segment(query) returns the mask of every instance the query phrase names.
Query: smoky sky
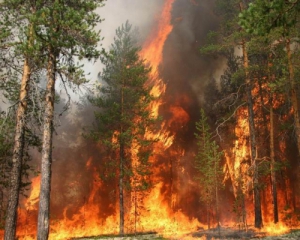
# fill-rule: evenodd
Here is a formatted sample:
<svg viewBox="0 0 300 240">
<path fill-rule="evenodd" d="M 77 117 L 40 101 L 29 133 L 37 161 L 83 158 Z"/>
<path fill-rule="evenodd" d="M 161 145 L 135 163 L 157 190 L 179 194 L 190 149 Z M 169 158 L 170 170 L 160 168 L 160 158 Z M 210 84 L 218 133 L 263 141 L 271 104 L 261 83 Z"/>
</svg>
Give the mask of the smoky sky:
<svg viewBox="0 0 300 240">
<path fill-rule="evenodd" d="M 140 44 L 142 45 L 143 41 L 146 39 L 154 24 L 155 24 L 164 1 L 160 0 L 149 0 L 145 1 L 137 0 L 109 0 L 105 1 L 105 5 L 97 10 L 97 12 L 104 21 L 97 25 L 97 29 L 101 31 L 101 36 L 103 39 L 99 44 L 99 49 L 103 48 L 108 49 L 113 42 L 115 34 L 116 29 L 127 21 L 132 24 L 134 28 L 137 28 L 139 32 Z M 86 67 L 85 71 L 88 73 L 91 73 L 90 79 L 95 80 L 98 74 L 102 67 L 100 60 L 95 63 L 86 63 Z"/>
</svg>

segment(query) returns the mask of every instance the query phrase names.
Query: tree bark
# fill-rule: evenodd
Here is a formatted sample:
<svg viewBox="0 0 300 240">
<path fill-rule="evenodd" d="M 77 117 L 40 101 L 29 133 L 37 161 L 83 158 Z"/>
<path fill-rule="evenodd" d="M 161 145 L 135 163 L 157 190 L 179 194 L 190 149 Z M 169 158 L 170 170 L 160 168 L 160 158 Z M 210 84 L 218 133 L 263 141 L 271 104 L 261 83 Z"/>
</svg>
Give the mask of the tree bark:
<svg viewBox="0 0 300 240">
<path fill-rule="evenodd" d="M 119 234 L 122 236 L 124 233 L 124 198 L 123 181 L 123 175 L 124 169 L 123 171 L 124 153 L 124 147 L 121 143 L 120 150 L 120 156 L 121 154 L 120 161 L 120 168 L 119 185 L 119 198 L 120 216 L 120 225 Z"/>
<path fill-rule="evenodd" d="M 124 233 L 124 194 L 123 185 L 124 169 L 125 150 L 124 152 L 123 126 L 122 121 L 123 121 L 124 101 L 124 76 L 122 80 L 121 95 L 121 119 L 120 138 L 120 161 L 119 172 L 120 170 L 119 177 L 119 201 L 120 215 L 120 219 L 119 234 L 122 236 Z"/>
<path fill-rule="evenodd" d="M 272 103 L 273 103 L 272 99 L 271 98 L 270 115 L 270 148 L 271 168 L 271 185 L 272 189 L 273 207 L 273 211 L 274 223 L 277 223 L 278 221 L 278 212 L 277 193 L 276 179 L 275 164 L 275 159 L 274 140 L 274 116 Z"/>
<path fill-rule="evenodd" d="M 211 204 L 207 203 L 207 221 L 208 229 L 210 229 L 210 205 Z"/>
<path fill-rule="evenodd" d="M 274 129 L 275 131 L 274 124 L 274 118 L 273 97 L 273 93 L 270 93 L 270 144 L 270 165 L 271 185 L 271 189 L 273 208 L 273 222 L 276 224 L 279 220 L 278 208 L 277 189 L 277 183 L 276 174 L 275 163 L 276 165 L 275 158 L 275 152 Z M 272 65 L 271 61 L 272 55 L 271 53 L 268 58 L 268 78 L 271 83 L 275 80 L 275 75 L 271 74 L 270 67 Z"/>
<path fill-rule="evenodd" d="M 217 224 L 219 236 L 220 238 L 220 218 L 219 207 L 219 203 L 218 186 L 218 178 L 217 178 L 219 174 L 218 175 L 217 169 L 218 167 L 216 159 L 214 163 L 215 171 L 215 190 L 216 206 L 216 214 Z M 217 153 L 216 154 L 217 156 Z"/>
<path fill-rule="evenodd" d="M 298 149 L 298 156 L 300 156 L 300 126 L 299 111 L 298 104 L 297 89 L 295 79 L 294 69 L 292 61 L 292 54 L 290 46 L 290 40 L 288 37 L 286 40 L 286 50 L 288 62 L 289 76 L 289 80 L 291 96 L 291 101 L 293 109 L 294 121 L 295 128 L 296 132 L 297 145 Z"/>
<path fill-rule="evenodd" d="M 249 66 L 248 53 L 246 48 L 246 44 L 243 40 L 242 46 L 243 56 L 243 63 L 245 72 L 246 82 L 246 88 L 248 107 L 248 112 L 249 116 L 248 117 L 249 123 L 250 141 L 251 159 L 251 163 L 253 170 L 253 176 L 254 206 L 255 218 L 255 222 L 254 224 L 256 228 L 261 228 L 263 224 L 262 220 L 261 204 L 259 186 L 258 188 L 259 179 L 256 158 L 257 158 L 256 153 L 256 138 L 254 118 L 253 101 L 252 94 L 251 89 L 252 91 L 252 86 L 249 75 Z"/>
<path fill-rule="evenodd" d="M 16 124 L 15 131 L 14 146 L 12 160 L 12 165 L 10 185 L 10 190 L 8 198 L 8 204 L 6 216 L 5 227 L 5 233 L 4 240 L 15 240 L 16 231 L 17 211 L 19 199 L 19 194 L 21 179 L 21 172 L 23 155 L 24 143 L 24 137 L 26 118 L 27 105 L 28 87 L 30 79 L 31 70 L 28 58 L 25 58 L 23 69 L 23 74 L 21 82 L 21 88 L 19 98 L 19 102 L 17 111 L 16 116 Z"/>
<path fill-rule="evenodd" d="M 47 72 L 47 85 L 46 89 L 45 110 L 44 120 L 43 139 L 42 151 L 41 168 L 41 182 L 39 202 L 38 221 L 38 225 L 37 240 L 44 240 L 48 239 L 49 231 L 49 214 L 50 202 L 51 180 L 51 174 L 52 152 L 52 143 L 53 123 L 54 111 L 55 89 L 56 57 L 55 50 L 51 47 L 49 47 L 48 61 Z"/>
</svg>

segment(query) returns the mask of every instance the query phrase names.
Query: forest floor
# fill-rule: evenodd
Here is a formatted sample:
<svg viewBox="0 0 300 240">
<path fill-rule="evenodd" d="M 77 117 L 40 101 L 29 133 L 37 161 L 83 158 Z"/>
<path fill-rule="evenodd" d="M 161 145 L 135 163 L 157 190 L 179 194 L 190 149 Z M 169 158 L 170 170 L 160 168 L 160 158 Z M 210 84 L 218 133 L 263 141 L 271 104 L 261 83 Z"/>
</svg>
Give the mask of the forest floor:
<svg viewBox="0 0 300 240">
<path fill-rule="evenodd" d="M 190 240 L 198 239 L 205 240 L 235 240 L 239 239 L 246 240 L 256 240 L 260 239 L 267 240 L 300 240 L 300 229 L 292 230 L 288 233 L 280 235 L 272 236 L 266 236 L 269 235 L 265 232 L 258 232 L 251 229 L 247 231 L 230 228 L 226 228 L 222 227 L 220 230 L 216 228 L 208 230 L 200 230 L 196 232 L 188 234 L 184 236 L 180 237 L 169 237 L 165 238 L 160 236 L 156 233 L 148 233 L 138 234 L 134 236 L 131 234 L 126 235 L 128 236 L 120 237 L 115 235 L 107 236 L 88 237 L 82 238 L 75 238 L 71 240 L 93 240 L 97 239 L 102 240 L 146 240 Z"/>
<path fill-rule="evenodd" d="M 220 230 L 218 228 L 207 230 L 201 230 L 197 232 L 188 235 L 194 239 L 201 238 L 207 240 L 219 240 L 223 239 L 230 240 L 238 239 L 249 240 L 259 239 L 270 240 L 300 240 L 300 229 L 296 229 L 290 230 L 290 232 L 289 233 L 273 236 L 268 236 L 271 234 L 264 232 L 259 232 L 252 229 L 250 229 L 247 231 L 234 229 L 232 228 L 220 228 Z"/>
</svg>

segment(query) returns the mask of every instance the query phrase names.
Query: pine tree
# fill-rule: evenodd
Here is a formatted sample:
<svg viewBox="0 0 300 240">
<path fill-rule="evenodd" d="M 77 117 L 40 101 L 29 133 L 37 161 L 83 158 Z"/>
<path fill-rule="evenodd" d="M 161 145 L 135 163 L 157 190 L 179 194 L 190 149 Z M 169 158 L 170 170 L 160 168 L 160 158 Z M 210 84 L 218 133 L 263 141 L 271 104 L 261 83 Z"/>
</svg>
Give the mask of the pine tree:
<svg viewBox="0 0 300 240">
<path fill-rule="evenodd" d="M 51 174 L 52 150 L 52 141 L 55 94 L 55 86 L 56 78 L 60 76 L 64 85 L 66 80 L 73 84 L 78 85 L 86 81 L 81 65 L 75 63 L 75 59 L 86 59 L 90 60 L 99 56 L 99 52 L 97 49 L 97 45 L 100 40 L 100 32 L 94 29 L 97 23 L 101 22 L 100 16 L 94 11 L 102 5 L 103 0 L 92 0 L 72 2 L 63 0 L 63 1 L 54 0 L 39 2 L 40 5 L 33 21 L 35 24 L 35 32 L 39 41 L 42 45 L 45 56 L 45 67 L 47 71 L 47 81 L 45 97 L 45 109 L 44 117 L 42 155 L 40 199 L 39 203 L 38 224 L 37 239 L 48 239 L 49 231 L 49 213 Z"/>
<path fill-rule="evenodd" d="M 32 66 L 36 66 L 35 61 L 39 57 L 35 58 L 34 54 L 39 47 L 39 44 L 33 45 L 35 35 L 33 31 L 34 27 L 30 19 L 35 14 L 35 9 L 30 7 L 29 1 L 10 1 L 8 0 L 1 3 L 1 27 L 2 33 L 0 37 L 1 45 L 0 47 L 2 55 L 1 61 L 2 75 L 1 89 L 4 89 L 5 97 L 9 100 L 16 102 L 17 106 L 15 117 L 16 121 L 14 139 L 14 145 L 12 153 L 12 167 L 10 173 L 10 178 L 8 204 L 6 215 L 5 239 L 14 239 L 15 237 L 17 209 L 18 205 L 20 189 L 22 185 L 21 177 L 24 166 L 24 158 L 26 155 L 25 147 L 26 149 L 25 137 L 28 127 L 26 127 L 26 114 L 28 107 L 30 78 L 34 71 Z M 15 78 L 21 78 L 21 84 L 13 84 Z M 23 63 L 23 67 L 19 66 L 19 61 Z M 17 88 L 12 91 L 11 89 L 12 85 Z M 20 97 L 15 97 L 17 93 Z M 29 21 L 24 21 L 25 18 Z M 21 77 L 19 73 L 21 71 Z"/>
<path fill-rule="evenodd" d="M 132 29 L 132 25 L 128 21 L 117 29 L 115 38 L 109 52 L 105 52 L 101 60 L 104 66 L 104 69 L 100 76 L 102 83 L 98 90 L 98 96 L 89 99 L 93 104 L 101 109 L 95 113 L 96 121 L 95 130 L 93 130 L 92 135 L 97 141 L 101 142 L 106 149 L 110 152 L 110 159 L 117 170 L 119 193 L 120 225 L 120 235 L 124 234 L 124 194 L 126 190 L 130 192 L 142 192 L 150 188 L 149 178 L 151 171 L 149 160 L 152 140 L 145 137 L 145 133 L 151 131 L 155 120 L 151 115 L 149 105 L 153 98 L 150 96 L 150 87 L 146 83 L 149 78 L 150 69 L 138 55 L 140 50 L 135 40 L 135 33 Z"/>
<path fill-rule="evenodd" d="M 213 136 L 211 132 L 209 127 L 207 118 L 203 109 L 201 109 L 201 115 L 199 120 L 196 124 L 196 128 L 197 132 L 195 134 L 197 141 L 198 148 L 198 152 L 196 157 L 195 166 L 199 173 L 198 180 L 202 189 L 201 193 L 202 195 L 202 200 L 206 203 L 207 211 L 207 220 L 208 228 L 210 228 L 210 215 L 209 211 L 213 203 L 215 203 L 215 210 L 218 229 L 220 227 L 219 222 L 220 222 L 219 213 L 219 190 L 221 186 L 222 182 L 222 176 L 223 174 L 221 164 L 222 151 L 220 151 L 216 141 L 213 140 Z"/>
</svg>

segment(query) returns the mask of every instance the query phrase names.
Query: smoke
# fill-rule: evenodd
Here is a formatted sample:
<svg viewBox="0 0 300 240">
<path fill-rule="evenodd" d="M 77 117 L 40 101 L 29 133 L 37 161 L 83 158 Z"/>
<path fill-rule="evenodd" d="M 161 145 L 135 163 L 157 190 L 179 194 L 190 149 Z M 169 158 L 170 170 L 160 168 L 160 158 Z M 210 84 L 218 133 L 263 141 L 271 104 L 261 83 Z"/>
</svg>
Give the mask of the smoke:
<svg viewBox="0 0 300 240">
<path fill-rule="evenodd" d="M 98 9 L 97 13 L 99 14 L 104 21 L 96 28 L 101 31 L 101 35 L 103 39 L 99 45 L 99 49 L 103 48 L 108 50 L 110 46 L 113 43 L 115 35 L 115 30 L 123 24 L 128 20 L 130 24 L 132 24 L 134 28 L 138 28 L 139 32 L 140 43 L 142 44 L 147 37 L 152 28 L 155 23 L 156 18 L 159 11 L 164 2 L 160 0 L 142 1 L 138 0 L 116 0 L 112 1 L 105 1 L 105 6 Z M 96 79 L 98 74 L 102 67 L 101 63 L 98 60 L 95 64 L 89 63 L 85 63 L 86 67 L 86 72 L 91 74 L 91 79 Z"/>
</svg>

